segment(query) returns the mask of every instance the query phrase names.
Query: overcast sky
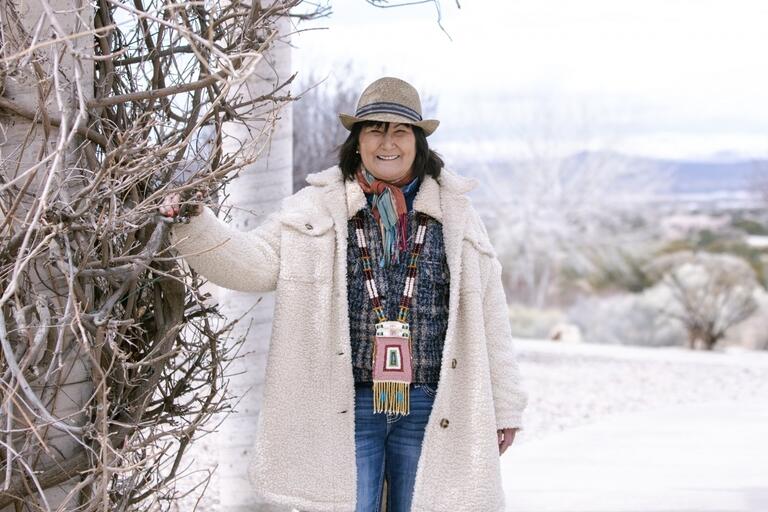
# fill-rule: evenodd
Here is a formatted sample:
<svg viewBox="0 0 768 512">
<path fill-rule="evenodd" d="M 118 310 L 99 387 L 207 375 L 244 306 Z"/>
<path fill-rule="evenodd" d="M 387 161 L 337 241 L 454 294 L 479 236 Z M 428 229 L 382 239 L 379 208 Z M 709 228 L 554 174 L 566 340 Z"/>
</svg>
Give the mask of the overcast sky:
<svg viewBox="0 0 768 512">
<path fill-rule="evenodd" d="M 592 148 L 612 149 L 643 155 L 676 158 L 768 157 L 768 66 L 764 57 L 768 44 L 768 0 L 462 0 L 460 10 L 452 0 L 441 0 L 443 24 L 453 41 L 441 31 L 433 4 L 384 9 L 369 6 L 364 0 L 334 0 L 332 16 L 297 28 L 328 27 L 294 35 L 294 68 L 305 76 L 312 70 L 320 76 L 339 71 L 349 60 L 364 84 L 382 75 L 400 76 L 439 100 L 436 115 L 443 123 L 430 141 L 451 156 L 481 153 L 487 156 L 517 155 L 546 139 L 565 151 Z"/>
</svg>

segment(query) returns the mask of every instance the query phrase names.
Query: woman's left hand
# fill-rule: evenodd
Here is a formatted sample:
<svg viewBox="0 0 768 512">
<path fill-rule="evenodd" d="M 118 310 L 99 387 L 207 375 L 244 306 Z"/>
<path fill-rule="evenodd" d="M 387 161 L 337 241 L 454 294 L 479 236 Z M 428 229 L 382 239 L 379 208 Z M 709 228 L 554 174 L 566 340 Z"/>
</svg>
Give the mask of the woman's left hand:
<svg viewBox="0 0 768 512">
<path fill-rule="evenodd" d="M 505 429 L 497 430 L 499 453 L 500 457 L 504 453 L 509 446 L 513 443 L 515 435 L 518 429 L 519 428 L 507 428 Z"/>
</svg>

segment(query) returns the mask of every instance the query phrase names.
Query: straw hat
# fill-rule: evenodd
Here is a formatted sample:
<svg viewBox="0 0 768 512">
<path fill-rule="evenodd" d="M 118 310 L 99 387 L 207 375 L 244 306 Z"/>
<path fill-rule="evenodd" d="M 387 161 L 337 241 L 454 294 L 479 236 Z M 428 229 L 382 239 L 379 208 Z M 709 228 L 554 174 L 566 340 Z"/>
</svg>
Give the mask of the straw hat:
<svg viewBox="0 0 768 512">
<path fill-rule="evenodd" d="M 423 120 L 419 94 L 413 86 L 402 80 L 392 77 L 383 77 L 370 84 L 363 92 L 359 98 L 355 115 L 340 113 L 339 117 L 341 122 L 346 129 L 351 130 L 353 125 L 358 122 L 372 120 L 379 121 L 411 124 L 422 128 L 427 136 L 434 132 L 439 124 L 439 120 Z"/>
</svg>

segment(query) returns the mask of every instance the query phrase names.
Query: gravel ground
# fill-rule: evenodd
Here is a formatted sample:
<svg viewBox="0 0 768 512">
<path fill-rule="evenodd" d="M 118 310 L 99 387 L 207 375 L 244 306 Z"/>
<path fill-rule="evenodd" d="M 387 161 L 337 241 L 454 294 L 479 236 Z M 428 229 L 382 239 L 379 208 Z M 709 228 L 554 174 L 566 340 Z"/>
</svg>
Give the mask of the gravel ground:
<svg viewBox="0 0 768 512">
<path fill-rule="evenodd" d="M 524 382 L 529 394 L 529 403 L 524 416 L 524 427 L 515 441 L 524 442 L 540 438 L 554 432 L 593 422 L 611 414 L 640 411 L 678 404 L 687 404 L 721 400 L 742 401 L 758 398 L 768 399 L 768 352 L 740 352 L 730 353 L 696 352 L 678 348 L 649 348 L 612 346 L 588 344 L 568 345 L 536 340 L 517 340 L 515 345 Z"/>
</svg>

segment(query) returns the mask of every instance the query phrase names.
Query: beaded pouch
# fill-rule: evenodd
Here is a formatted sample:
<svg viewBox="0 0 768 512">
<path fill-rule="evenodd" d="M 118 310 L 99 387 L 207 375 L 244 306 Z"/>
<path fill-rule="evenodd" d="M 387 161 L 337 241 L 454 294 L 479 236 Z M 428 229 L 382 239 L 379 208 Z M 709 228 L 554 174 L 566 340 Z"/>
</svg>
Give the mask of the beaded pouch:
<svg viewBox="0 0 768 512">
<path fill-rule="evenodd" d="M 395 321 L 386 321 L 376 324 L 376 334 L 374 342 L 373 359 L 373 384 L 374 412 L 385 412 L 405 414 L 409 414 L 409 386 L 412 380 L 412 359 L 410 333 L 408 324 Z"/>
</svg>

